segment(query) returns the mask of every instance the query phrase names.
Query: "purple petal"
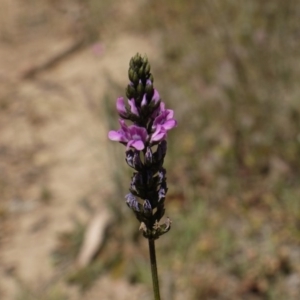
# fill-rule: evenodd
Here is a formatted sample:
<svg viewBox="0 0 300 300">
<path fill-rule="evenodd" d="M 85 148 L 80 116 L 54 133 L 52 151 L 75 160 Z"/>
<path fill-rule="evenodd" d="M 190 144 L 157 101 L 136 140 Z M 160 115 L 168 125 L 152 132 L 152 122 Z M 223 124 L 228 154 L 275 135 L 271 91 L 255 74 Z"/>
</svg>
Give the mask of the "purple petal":
<svg viewBox="0 0 300 300">
<path fill-rule="evenodd" d="M 162 126 L 158 125 L 157 126 L 157 127 L 155 131 L 151 136 L 151 137 L 150 141 L 153 142 L 157 142 L 165 139 L 166 137 L 166 132 Z"/>
<path fill-rule="evenodd" d="M 159 100 L 160 102 L 160 96 L 157 90 L 155 89 L 154 88 L 154 93 L 152 99 L 152 101 L 156 104 Z"/>
<path fill-rule="evenodd" d="M 177 121 L 173 119 L 169 120 L 168 120 L 162 125 L 165 130 L 169 130 L 173 128 L 177 125 Z"/>
<path fill-rule="evenodd" d="M 166 103 L 162 102 L 160 104 L 160 110 L 161 112 L 165 111 L 165 104 Z"/>
<path fill-rule="evenodd" d="M 147 103 L 146 94 L 144 94 L 141 104 L 141 107 L 145 107 L 143 106 L 147 105 Z"/>
<path fill-rule="evenodd" d="M 136 140 L 138 141 L 129 141 L 132 142 L 131 146 L 137 150 L 143 150 L 145 146 L 143 142 L 140 140 Z"/>
<path fill-rule="evenodd" d="M 108 136 L 110 140 L 115 141 L 123 142 L 127 142 L 127 140 L 123 133 L 120 131 L 109 131 Z"/>
<path fill-rule="evenodd" d="M 129 129 L 131 136 L 132 139 L 136 140 L 140 139 L 138 140 L 146 141 L 147 135 L 147 130 L 145 128 L 134 125 L 130 125 L 128 129 Z"/>
<path fill-rule="evenodd" d="M 167 119 L 173 119 L 174 115 L 174 111 L 169 109 L 165 110 L 167 111 Z"/>
<path fill-rule="evenodd" d="M 151 80 L 149 79 L 147 79 L 146 84 L 147 85 L 152 85 L 153 84 Z"/>
<path fill-rule="evenodd" d="M 166 134 L 165 132 L 161 132 L 157 134 L 152 136 L 151 141 L 153 142 L 157 142 L 162 140 L 165 139 L 166 135 Z"/>
<path fill-rule="evenodd" d="M 117 100 L 116 105 L 117 110 L 120 116 L 125 117 L 127 114 L 126 108 L 125 106 L 124 99 L 123 97 L 119 97 Z"/>
<path fill-rule="evenodd" d="M 121 128 L 120 130 L 122 131 L 124 135 L 127 139 L 128 141 L 130 138 L 130 131 L 129 127 L 128 127 L 123 119 L 119 119 L 119 121 Z"/>
<path fill-rule="evenodd" d="M 131 113 L 136 115 L 139 116 L 139 114 L 135 103 L 135 99 L 134 98 L 129 100 L 128 99 L 129 106 L 130 104 L 131 112 Z"/>
<path fill-rule="evenodd" d="M 174 112 L 175 111 L 171 110 L 167 109 L 167 110 L 160 111 L 159 113 L 156 117 L 153 123 L 152 128 L 154 131 L 158 125 L 161 125 L 166 131 L 171 129 L 175 127 L 177 124 L 177 122 L 174 118 L 173 120 Z M 164 109 L 164 104 L 160 107 L 163 109 Z"/>
</svg>

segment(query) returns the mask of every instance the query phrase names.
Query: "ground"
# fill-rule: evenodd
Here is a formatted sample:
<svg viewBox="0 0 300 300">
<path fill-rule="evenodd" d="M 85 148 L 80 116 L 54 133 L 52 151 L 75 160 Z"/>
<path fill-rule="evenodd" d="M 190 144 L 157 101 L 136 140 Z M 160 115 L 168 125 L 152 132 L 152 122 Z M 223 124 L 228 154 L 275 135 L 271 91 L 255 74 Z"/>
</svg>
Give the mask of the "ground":
<svg viewBox="0 0 300 300">
<path fill-rule="evenodd" d="M 80 205 L 82 199 L 87 197 L 93 205 L 95 215 L 106 208 L 104 201 L 113 191 L 111 159 L 109 153 L 105 112 L 105 104 L 108 82 L 125 85 L 129 58 L 137 52 L 151 53 L 153 60 L 159 55 L 151 39 L 133 35 L 129 32 L 114 33 L 121 24 L 108 28 L 98 28 L 102 38 L 90 41 L 75 15 L 81 15 L 81 7 L 75 3 L 68 3 L 27 1 L 27 3 L 7 0 L 0 3 L 1 20 L 0 43 L 0 115 L 0 187 L 1 193 L 0 210 L 1 216 L 0 299 L 13 300 L 25 290 L 30 290 L 37 299 L 44 297 L 49 288 L 65 293 L 73 299 L 81 299 L 77 289 L 67 286 L 61 279 L 63 271 L 53 267 L 50 254 L 56 247 L 58 234 L 72 228 L 76 219 L 86 223 L 91 216 Z M 86 295 L 84 299 L 133 299 L 131 295 L 142 295 L 143 287 L 130 287 L 125 280 L 116 280 L 103 276 Z M 135 11 L 129 11 L 125 2 L 122 7 L 115 7 L 111 16 L 125 22 Z M 118 96 L 115 91 L 111 91 L 111 98 Z"/>
</svg>

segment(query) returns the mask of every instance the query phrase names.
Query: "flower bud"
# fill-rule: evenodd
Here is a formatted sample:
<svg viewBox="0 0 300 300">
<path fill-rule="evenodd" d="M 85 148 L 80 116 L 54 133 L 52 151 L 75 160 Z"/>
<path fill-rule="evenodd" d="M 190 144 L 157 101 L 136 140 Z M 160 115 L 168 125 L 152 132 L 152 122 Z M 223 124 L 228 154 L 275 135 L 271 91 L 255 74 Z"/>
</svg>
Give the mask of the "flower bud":
<svg viewBox="0 0 300 300">
<path fill-rule="evenodd" d="M 130 60 L 129 64 L 130 68 L 129 69 L 135 68 L 134 67 L 134 58 L 133 56 Z"/>
<path fill-rule="evenodd" d="M 147 62 L 145 65 L 145 74 L 149 74 L 150 72 L 150 64 Z"/>
<path fill-rule="evenodd" d="M 134 78 L 134 70 L 130 68 L 129 68 L 128 72 L 128 76 L 130 81 L 133 82 Z"/>
<path fill-rule="evenodd" d="M 144 107 L 148 104 L 146 96 L 146 94 L 144 94 L 144 95 L 141 102 L 141 105 L 142 111 Z"/>
<path fill-rule="evenodd" d="M 141 61 L 142 61 L 143 64 L 147 64 L 148 63 L 148 59 L 147 56 L 144 56 Z"/>
<path fill-rule="evenodd" d="M 132 77 L 132 81 L 135 87 L 136 86 L 137 86 L 139 82 L 139 74 L 138 73 L 134 71 Z"/>
<path fill-rule="evenodd" d="M 138 53 L 132 58 L 133 62 L 133 66 L 137 66 L 136 65 L 140 66 L 142 63 L 142 59 L 140 54 Z"/>
<path fill-rule="evenodd" d="M 153 94 L 151 100 L 149 104 L 152 109 L 154 110 L 158 107 L 161 102 L 160 96 L 157 90 L 155 89 L 154 88 Z"/>
<path fill-rule="evenodd" d="M 164 201 L 166 196 L 167 190 L 166 182 L 163 182 L 161 185 L 160 189 L 158 191 L 158 202 L 161 203 L 159 202 Z"/>
<path fill-rule="evenodd" d="M 133 211 L 138 212 L 140 211 L 139 206 L 139 204 L 135 196 L 131 193 L 130 193 L 125 196 L 126 200 L 126 203 Z"/>
<path fill-rule="evenodd" d="M 167 148 L 167 144 L 166 140 L 162 140 L 164 141 L 161 141 L 157 148 L 157 160 L 159 161 L 163 160 L 166 154 Z"/>
<path fill-rule="evenodd" d="M 143 206 L 144 212 L 147 214 L 151 214 L 152 212 L 152 207 L 150 201 L 147 199 L 145 199 Z"/>
<path fill-rule="evenodd" d="M 150 79 L 153 85 L 154 82 L 154 78 L 152 74 L 150 74 L 149 79 L 149 81 Z"/>
<path fill-rule="evenodd" d="M 143 167 L 143 165 L 140 158 L 140 153 L 139 151 L 135 151 L 133 158 L 133 161 L 134 169 L 138 171 L 141 171 Z"/>
<path fill-rule="evenodd" d="M 126 95 L 128 99 L 135 98 L 136 94 L 136 91 L 134 87 L 130 84 L 127 86 L 126 93 Z"/>
<path fill-rule="evenodd" d="M 150 101 L 153 97 L 154 95 L 154 89 L 151 81 L 149 80 L 148 79 L 145 87 L 145 92 L 147 96 L 147 97 Z"/>
<path fill-rule="evenodd" d="M 144 66 L 142 66 L 139 68 L 138 74 L 142 79 L 145 75 L 145 71 Z"/>
<path fill-rule="evenodd" d="M 164 182 L 165 182 L 166 178 L 165 176 L 166 174 L 166 170 L 163 168 L 161 168 L 158 172 L 158 182 L 156 183 L 161 184 Z"/>
<path fill-rule="evenodd" d="M 141 99 L 142 97 L 142 96 L 144 93 L 144 87 L 142 83 L 143 82 L 140 82 L 137 87 L 137 92 L 139 97 L 140 96 Z"/>
<path fill-rule="evenodd" d="M 124 99 L 123 97 L 120 97 L 117 99 L 116 106 L 119 116 L 125 119 L 127 118 L 127 111 L 125 106 Z"/>
<path fill-rule="evenodd" d="M 134 154 L 133 150 L 129 149 L 131 150 L 126 151 L 125 155 L 126 153 L 126 155 L 125 159 L 127 163 L 130 167 L 134 168 L 134 164 L 133 160 Z"/>
<path fill-rule="evenodd" d="M 151 148 L 149 147 L 147 147 L 145 155 L 145 165 L 147 166 L 151 165 L 153 161 L 153 157 Z"/>
</svg>

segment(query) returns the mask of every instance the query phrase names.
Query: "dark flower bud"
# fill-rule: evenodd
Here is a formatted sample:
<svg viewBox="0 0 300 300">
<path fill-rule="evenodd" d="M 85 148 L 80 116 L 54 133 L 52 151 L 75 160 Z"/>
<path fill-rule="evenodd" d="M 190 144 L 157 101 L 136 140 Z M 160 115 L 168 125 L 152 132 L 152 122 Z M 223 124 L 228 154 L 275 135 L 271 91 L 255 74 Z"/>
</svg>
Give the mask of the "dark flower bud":
<svg viewBox="0 0 300 300">
<path fill-rule="evenodd" d="M 145 90 L 146 96 L 147 94 L 147 98 L 149 101 L 153 98 L 154 94 L 154 90 L 153 85 L 151 81 L 151 80 L 148 79 L 146 83 Z"/>
<path fill-rule="evenodd" d="M 133 159 L 134 169 L 138 170 L 136 171 L 141 171 L 143 167 L 143 163 L 141 161 L 140 157 L 140 153 L 139 151 L 135 151 Z"/>
<path fill-rule="evenodd" d="M 157 209 L 154 215 L 153 214 L 153 218 L 155 218 L 155 220 L 159 221 L 163 216 L 165 212 L 164 204 L 162 203 L 161 205 L 157 206 Z"/>
<path fill-rule="evenodd" d="M 153 176 L 153 172 L 151 170 L 147 170 L 147 185 L 149 188 L 152 184 L 154 179 Z"/>
<path fill-rule="evenodd" d="M 140 152 L 136 150 L 137 151 L 134 151 L 130 149 L 126 151 L 126 155 L 125 159 L 128 165 L 134 169 L 138 171 L 141 171 L 143 167 L 143 165 L 140 158 Z"/>
<path fill-rule="evenodd" d="M 164 158 L 166 154 L 167 148 L 167 144 L 166 140 L 162 140 L 164 141 L 161 141 L 157 148 L 157 159 L 158 161 L 162 161 Z"/>
<path fill-rule="evenodd" d="M 164 201 L 166 196 L 167 190 L 166 182 L 163 182 L 161 185 L 160 189 L 158 191 L 158 202 Z"/>
<path fill-rule="evenodd" d="M 161 168 L 158 172 L 158 182 L 156 183 L 161 184 L 166 180 L 165 174 L 166 176 L 166 170 L 163 168 Z"/>
<path fill-rule="evenodd" d="M 143 206 L 144 210 L 145 213 L 147 214 L 151 214 L 152 212 L 152 208 L 151 204 L 149 200 L 145 199 Z"/>
<path fill-rule="evenodd" d="M 145 165 L 149 166 L 150 165 L 151 165 L 153 161 L 153 157 L 151 148 L 149 147 L 147 147 L 145 155 Z"/>
<path fill-rule="evenodd" d="M 130 191 L 135 195 L 143 199 L 144 199 L 147 192 L 147 187 L 145 184 L 143 177 L 141 173 L 137 172 L 132 176 L 132 179 L 130 185 Z M 146 181 L 146 178 L 145 179 Z"/>
<path fill-rule="evenodd" d="M 138 212 L 140 211 L 139 207 L 139 203 L 136 198 L 132 193 L 130 193 L 125 196 L 126 200 L 126 205 L 127 203 L 128 207 L 132 209 L 133 211 Z"/>
<path fill-rule="evenodd" d="M 133 150 L 128 150 L 127 152 L 126 150 L 126 155 L 125 159 L 127 163 L 130 167 L 134 168 L 133 156 L 134 154 Z"/>
<path fill-rule="evenodd" d="M 137 192 L 139 191 L 139 187 L 142 186 L 142 181 L 143 183 L 142 177 L 140 173 L 134 173 L 133 177 L 132 175 L 131 185 L 131 189 Z"/>
</svg>

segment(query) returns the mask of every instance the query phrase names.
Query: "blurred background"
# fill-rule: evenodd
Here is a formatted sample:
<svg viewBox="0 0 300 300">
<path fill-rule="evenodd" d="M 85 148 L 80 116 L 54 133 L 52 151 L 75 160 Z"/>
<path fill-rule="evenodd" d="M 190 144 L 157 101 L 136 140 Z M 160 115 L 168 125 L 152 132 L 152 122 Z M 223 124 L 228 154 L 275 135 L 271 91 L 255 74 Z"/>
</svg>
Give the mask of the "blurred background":
<svg viewBox="0 0 300 300">
<path fill-rule="evenodd" d="M 167 106 L 174 109 L 179 126 L 170 133 L 166 162 L 169 190 L 166 200 L 167 215 L 172 219 L 172 230 L 157 241 L 157 257 L 163 299 L 298 300 L 300 293 L 300 114 L 300 22 L 300 1 L 291 1 L 183 0 L 148 1 L 144 0 L 119 1 L 75 0 L 2 0 L 0 6 L 0 296 L 3 300 L 152 299 L 152 291 L 147 243 L 138 230 L 139 224 L 123 201 L 129 186 L 131 171 L 124 161 L 124 148 L 107 140 L 107 130 L 119 128 L 114 104 L 118 96 L 125 96 L 129 59 L 138 52 L 147 55 L 151 64 L 156 86 Z"/>
</svg>

